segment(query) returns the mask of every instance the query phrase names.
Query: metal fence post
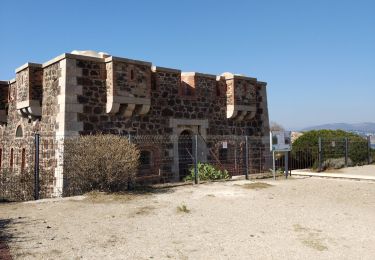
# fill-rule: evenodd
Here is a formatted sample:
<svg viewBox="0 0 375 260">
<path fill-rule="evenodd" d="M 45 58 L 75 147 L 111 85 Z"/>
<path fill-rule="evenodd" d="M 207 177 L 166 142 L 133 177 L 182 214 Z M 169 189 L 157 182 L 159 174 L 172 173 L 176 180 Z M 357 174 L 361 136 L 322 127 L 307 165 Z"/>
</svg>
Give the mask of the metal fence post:
<svg viewBox="0 0 375 260">
<path fill-rule="evenodd" d="M 131 184 L 131 180 L 130 175 L 128 175 L 127 188 L 129 190 L 131 190 L 133 188 Z M 132 143 L 131 139 L 131 135 L 129 132 L 128 137 L 128 141 L 130 145 Z"/>
<path fill-rule="evenodd" d="M 194 153 L 194 183 L 197 184 L 198 184 L 198 135 L 195 135 Z"/>
<path fill-rule="evenodd" d="M 321 137 L 319 137 L 318 142 L 319 147 L 317 148 L 319 149 L 318 152 L 318 170 L 321 171 L 322 171 L 322 146 Z"/>
<path fill-rule="evenodd" d="M 249 178 L 249 158 L 248 147 L 249 149 L 248 144 L 248 136 L 245 136 L 245 150 L 246 148 L 245 154 L 246 158 L 245 159 L 246 168 L 245 175 L 246 180 L 250 179 Z"/>
<path fill-rule="evenodd" d="M 288 152 L 287 150 L 284 154 L 285 163 L 284 161 L 285 167 L 285 177 L 287 180 L 289 172 L 288 171 L 288 163 L 289 159 L 288 156 Z"/>
<path fill-rule="evenodd" d="M 288 162 L 289 169 L 289 174 L 290 178 L 292 176 L 291 172 L 293 168 L 293 160 L 291 151 L 288 151 L 288 161 L 290 160 L 290 165 Z"/>
<path fill-rule="evenodd" d="M 272 157 L 273 161 L 273 179 L 276 180 L 275 173 L 276 169 L 275 160 L 276 160 L 275 156 L 275 152 L 276 151 L 272 150 L 272 155 L 273 159 Z"/>
<path fill-rule="evenodd" d="M 37 200 L 39 199 L 39 151 L 40 135 L 36 133 L 35 136 L 34 142 L 35 146 L 34 155 L 35 155 L 34 168 L 34 199 Z"/>
<path fill-rule="evenodd" d="M 238 174 L 237 165 L 237 140 L 235 140 L 234 151 L 234 170 L 236 176 Z"/>
<path fill-rule="evenodd" d="M 367 146 L 368 160 L 368 164 L 371 164 L 371 143 L 370 136 L 367 136 Z"/>
<path fill-rule="evenodd" d="M 348 138 L 345 138 L 345 167 L 348 167 Z"/>
</svg>

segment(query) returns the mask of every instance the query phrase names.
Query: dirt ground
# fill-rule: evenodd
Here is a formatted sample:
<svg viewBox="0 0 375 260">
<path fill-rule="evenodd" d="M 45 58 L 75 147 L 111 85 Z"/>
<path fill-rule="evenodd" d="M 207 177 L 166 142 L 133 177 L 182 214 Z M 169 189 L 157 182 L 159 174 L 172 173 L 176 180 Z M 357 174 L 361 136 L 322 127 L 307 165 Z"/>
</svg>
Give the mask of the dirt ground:
<svg viewBox="0 0 375 260">
<path fill-rule="evenodd" d="M 342 173 L 354 175 L 368 175 L 375 176 L 375 165 L 373 164 L 371 165 L 367 165 L 351 167 L 344 168 L 336 170 L 332 170 L 332 172 Z"/>
<path fill-rule="evenodd" d="M 87 196 L 35 202 L 0 204 L 1 237 L 7 238 L 13 259 L 318 259 L 375 259 L 375 182 L 312 178 L 292 178 L 287 180 L 265 180 L 254 182 L 244 180 L 203 184 L 196 186 L 189 185 L 165 189 L 158 189 L 144 194 L 122 195 L 106 195 L 95 193 Z"/>
<path fill-rule="evenodd" d="M 354 175 L 373 176 L 375 177 L 375 165 L 373 164 L 370 165 L 365 165 L 361 166 L 349 167 L 338 169 L 330 169 L 323 172 L 324 173 L 333 173 L 346 174 L 356 176 Z M 301 170 L 297 170 L 295 171 L 304 172 L 311 172 L 311 169 L 305 169 Z"/>
</svg>

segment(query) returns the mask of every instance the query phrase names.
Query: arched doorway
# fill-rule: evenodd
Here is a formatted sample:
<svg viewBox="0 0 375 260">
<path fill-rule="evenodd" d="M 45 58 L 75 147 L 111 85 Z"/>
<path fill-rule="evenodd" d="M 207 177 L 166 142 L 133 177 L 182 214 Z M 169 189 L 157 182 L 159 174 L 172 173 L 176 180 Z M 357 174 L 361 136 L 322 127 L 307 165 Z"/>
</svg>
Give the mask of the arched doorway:
<svg viewBox="0 0 375 260">
<path fill-rule="evenodd" d="M 193 165 L 193 146 L 192 133 L 188 130 L 184 130 L 180 135 L 178 139 L 178 146 L 179 168 L 179 179 L 182 180 L 188 175 L 189 175 L 189 171 L 190 169 Z"/>
</svg>

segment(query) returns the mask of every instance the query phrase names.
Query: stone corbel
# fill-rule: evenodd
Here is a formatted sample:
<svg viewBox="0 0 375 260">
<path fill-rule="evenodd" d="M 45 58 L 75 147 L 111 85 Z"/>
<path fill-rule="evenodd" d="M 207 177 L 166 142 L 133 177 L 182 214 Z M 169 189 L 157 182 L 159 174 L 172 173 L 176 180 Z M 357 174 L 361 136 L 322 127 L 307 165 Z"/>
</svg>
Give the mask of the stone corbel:
<svg viewBox="0 0 375 260">
<path fill-rule="evenodd" d="M 150 95 L 151 81 L 151 63 L 120 58 L 111 56 L 105 59 L 107 75 L 106 81 L 107 93 L 107 97 L 106 112 L 109 114 L 119 114 L 127 118 L 128 118 L 134 115 L 144 115 L 149 112 L 151 103 Z M 136 74 L 137 66 L 150 67 L 149 72 L 146 67 L 145 77 L 149 77 L 149 79 L 144 81 L 139 85 L 135 78 L 129 83 L 122 82 L 120 87 L 116 79 L 118 73 L 125 73 L 132 74 Z M 147 93 L 141 97 L 139 97 L 138 88 L 145 89 Z M 122 66 L 127 63 L 128 69 L 127 71 L 123 69 L 118 72 L 118 66 Z M 124 84 L 128 88 L 124 89 Z"/>
<path fill-rule="evenodd" d="M 17 102 L 16 107 L 18 111 L 19 114 L 26 116 L 30 118 L 34 118 L 41 117 L 42 113 L 42 108 L 41 110 L 40 102 L 37 100 L 26 100 L 28 101 Z"/>
<path fill-rule="evenodd" d="M 114 102 L 114 96 L 112 95 L 107 95 L 106 112 L 107 113 L 111 114 L 115 114 L 119 111 L 120 107 L 120 103 Z"/>
<path fill-rule="evenodd" d="M 228 119 L 232 119 L 236 117 L 237 116 L 237 112 L 239 111 L 235 110 L 235 106 L 233 105 L 227 105 L 227 117 Z"/>
<path fill-rule="evenodd" d="M 255 111 L 248 111 L 244 117 L 244 120 L 249 120 L 255 117 L 256 113 Z"/>
<path fill-rule="evenodd" d="M 227 118 L 229 119 L 233 119 L 236 121 L 248 120 L 253 118 L 255 116 L 256 112 L 256 107 L 254 106 L 234 105 L 227 105 Z"/>
<path fill-rule="evenodd" d="M 123 96 L 110 96 L 107 100 L 106 108 L 106 112 L 111 114 L 115 114 L 120 113 L 125 117 L 130 117 L 134 114 L 141 115 L 147 114 L 149 112 L 151 104 L 150 103 L 150 99 L 146 98 L 125 97 Z"/>
</svg>

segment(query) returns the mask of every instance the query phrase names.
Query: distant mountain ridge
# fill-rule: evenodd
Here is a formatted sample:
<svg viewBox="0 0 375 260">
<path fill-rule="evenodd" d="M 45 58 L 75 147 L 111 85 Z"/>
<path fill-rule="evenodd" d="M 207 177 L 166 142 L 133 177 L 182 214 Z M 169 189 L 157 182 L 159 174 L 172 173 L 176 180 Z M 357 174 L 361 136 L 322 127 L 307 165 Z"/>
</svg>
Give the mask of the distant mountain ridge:
<svg viewBox="0 0 375 260">
<path fill-rule="evenodd" d="M 338 123 L 326 124 L 315 126 L 305 128 L 300 131 L 319 130 L 323 129 L 334 130 L 341 130 L 353 132 L 370 133 L 375 133 L 375 123 L 369 122 L 365 122 L 363 123 L 357 123 L 353 124 L 347 123 Z"/>
</svg>

